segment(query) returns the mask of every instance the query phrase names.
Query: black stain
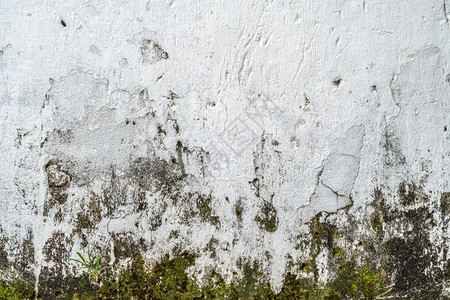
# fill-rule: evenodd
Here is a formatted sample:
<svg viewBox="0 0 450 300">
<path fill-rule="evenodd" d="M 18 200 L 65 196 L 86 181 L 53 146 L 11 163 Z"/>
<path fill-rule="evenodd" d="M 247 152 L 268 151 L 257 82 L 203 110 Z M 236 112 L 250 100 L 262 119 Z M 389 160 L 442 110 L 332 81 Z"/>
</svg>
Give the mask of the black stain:
<svg viewBox="0 0 450 300">
<path fill-rule="evenodd" d="M 333 84 L 337 87 L 341 84 L 342 80 L 341 78 L 336 78 L 338 79 L 333 80 Z"/>
<path fill-rule="evenodd" d="M 60 22 L 63 27 L 66 27 L 67 26 L 64 20 L 61 19 Z"/>
</svg>

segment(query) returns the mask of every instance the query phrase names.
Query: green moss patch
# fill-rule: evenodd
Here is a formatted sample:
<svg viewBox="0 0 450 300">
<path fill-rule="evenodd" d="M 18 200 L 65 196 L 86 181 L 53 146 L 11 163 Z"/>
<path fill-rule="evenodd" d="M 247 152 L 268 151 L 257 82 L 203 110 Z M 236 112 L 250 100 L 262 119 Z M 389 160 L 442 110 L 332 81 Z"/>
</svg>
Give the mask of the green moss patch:
<svg viewBox="0 0 450 300">
<path fill-rule="evenodd" d="M 215 270 L 210 270 L 202 287 L 195 279 L 190 277 L 185 270 L 195 264 L 195 255 L 184 252 L 174 257 L 166 256 L 149 271 L 141 255 L 137 255 L 130 267 L 122 272 L 117 279 L 103 282 L 102 286 L 96 288 L 86 281 L 82 281 L 73 299 L 226 299 L 312 299 L 326 300 L 331 299 L 373 299 L 380 295 L 386 295 L 389 291 L 377 270 L 372 265 L 368 264 L 358 268 L 354 261 L 345 261 L 340 264 L 335 279 L 324 285 L 320 285 L 314 280 L 307 278 L 302 278 L 290 273 L 286 275 L 282 288 L 278 294 L 273 291 L 258 262 L 251 262 L 247 259 L 238 259 L 238 266 L 241 270 L 241 276 L 235 276 L 231 283 L 227 283 Z"/>
<path fill-rule="evenodd" d="M 355 261 L 346 261 L 340 265 L 336 278 L 325 286 L 324 292 L 324 299 L 375 299 L 377 296 L 389 294 L 389 290 L 377 269 L 370 264 L 366 263 L 364 266 L 357 268 Z"/>
<path fill-rule="evenodd" d="M 37 295 L 36 294 L 33 286 L 21 280 L 17 279 L 17 280 L 10 281 L 0 280 L 0 299 L 16 300 L 27 299 L 35 299 Z M 38 299 L 42 299 L 39 297 L 38 295 Z"/>
<path fill-rule="evenodd" d="M 261 228 L 271 233 L 276 231 L 278 227 L 278 222 L 277 211 L 270 201 L 264 201 L 264 203 L 261 209 L 255 218 L 255 221 L 259 223 Z"/>
</svg>

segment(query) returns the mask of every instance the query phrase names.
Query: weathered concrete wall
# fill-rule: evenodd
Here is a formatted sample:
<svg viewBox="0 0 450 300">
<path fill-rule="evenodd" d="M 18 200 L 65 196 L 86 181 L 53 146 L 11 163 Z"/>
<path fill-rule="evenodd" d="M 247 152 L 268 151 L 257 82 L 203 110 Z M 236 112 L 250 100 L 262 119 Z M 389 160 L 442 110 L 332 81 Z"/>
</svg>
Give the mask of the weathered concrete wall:
<svg viewBox="0 0 450 300">
<path fill-rule="evenodd" d="M 390 1 L 386 0 L 316 1 L 78 1 L 7 1 L 0 1 L 0 268 L 5 279 L 16 276 L 43 288 L 43 294 L 64 293 L 77 268 L 66 259 L 90 248 L 101 253 L 104 262 L 113 266 L 124 265 L 139 252 L 150 261 L 184 250 L 197 254 L 195 265 L 188 271 L 201 282 L 212 267 L 228 282 L 240 274 L 238 260 L 257 261 L 274 289 L 279 291 L 288 272 L 326 283 L 337 276 L 336 251 L 359 264 L 371 262 L 394 287 L 393 294 L 417 297 L 444 295 L 450 290 L 448 257 L 450 198 L 450 3 L 443 0 Z M 315 261 L 313 270 L 304 269 L 306 261 Z"/>
</svg>

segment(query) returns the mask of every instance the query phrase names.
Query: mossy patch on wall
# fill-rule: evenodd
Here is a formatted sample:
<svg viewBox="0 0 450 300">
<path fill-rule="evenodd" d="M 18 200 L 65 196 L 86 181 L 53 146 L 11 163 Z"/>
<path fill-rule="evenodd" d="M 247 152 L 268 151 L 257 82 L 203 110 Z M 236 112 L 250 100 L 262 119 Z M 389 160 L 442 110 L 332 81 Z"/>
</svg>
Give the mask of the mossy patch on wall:
<svg viewBox="0 0 450 300">
<path fill-rule="evenodd" d="M 268 232 L 274 233 L 278 228 L 279 219 L 278 221 L 277 211 L 271 202 L 265 200 L 259 212 L 255 217 L 255 221 L 259 223 L 260 227 Z"/>
<path fill-rule="evenodd" d="M 96 289 L 91 286 L 85 286 L 81 288 L 82 290 L 75 294 L 75 299 L 174 299 L 192 299 L 201 295 L 199 288 L 195 280 L 189 278 L 186 269 L 194 264 L 196 258 L 191 254 L 185 252 L 171 259 L 168 255 L 164 256 L 159 263 L 154 266 L 150 273 L 141 254 L 137 255 L 129 268 L 123 271 L 116 280 L 109 278 L 109 281 L 105 281 L 101 287 Z"/>
<path fill-rule="evenodd" d="M 439 264 L 438 256 L 435 250 L 436 248 L 431 241 L 429 232 L 434 230 L 438 224 L 433 217 L 433 211 L 438 211 L 440 206 L 442 212 L 442 198 L 440 203 L 431 203 L 430 198 L 421 187 L 411 182 L 401 182 L 397 190 L 398 200 L 390 205 L 380 189 L 375 190 L 373 206 L 375 210 L 370 219 L 372 228 L 379 239 L 374 243 L 379 250 L 373 254 L 379 258 L 383 273 L 391 275 L 394 283 L 392 293 L 400 297 L 417 298 L 427 297 L 436 299 L 441 295 L 442 289 L 441 283 L 445 275 Z M 393 237 L 383 242 L 386 231 Z M 395 232 L 402 232 L 401 237 Z"/>
<path fill-rule="evenodd" d="M 198 193 L 188 193 L 185 198 L 181 199 L 181 203 L 175 203 L 183 205 L 183 213 L 181 217 L 182 223 L 187 224 L 191 224 L 192 221 L 196 219 L 200 219 L 200 221 L 209 223 L 213 225 L 217 228 L 221 226 L 219 217 L 216 215 L 214 215 L 212 204 L 213 199 L 211 195 L 205 195 Z"/>
<path fill-rule="evenodd" d="M 198 284 L 196 280 L 188 275 L 187 269 L 195 264 L 195 255 L 185 252 L 172 257 L 166 255 L 150 270 L 142 256 L 138 254 L 129 268 L 124 270 L 116 280 L 110 278 L 97 288 L 83 280 L 73 298 L 74 299 L 244 299 L 312 299 L 375 299 L 376 295 L 388 295 L 389 289 L 376 268 L 369 264 L 358 267 L 355 261 L 343 261 L 339 267 L 336 278 L 324 285 L 319 284 L 313 279 L 299 277 L 290 273 L 285 276 L 282 289 L 278 293 L 274 292 L 259 263 L 244 258 L 240 259 L 238 264 L 241 271 L 241 276 L 236 276 L 229 284 L 216 272 L 212 269 L 207 275 L 203 285 Z"/>
<path fill-rule="evenodd" d="M 8 281 L 0 279 L 0 299 L 11 300 L 34 299 L 42 299 L 40 296 L 36 294 L 33 286 L 19 279 Z"/>
</svg>

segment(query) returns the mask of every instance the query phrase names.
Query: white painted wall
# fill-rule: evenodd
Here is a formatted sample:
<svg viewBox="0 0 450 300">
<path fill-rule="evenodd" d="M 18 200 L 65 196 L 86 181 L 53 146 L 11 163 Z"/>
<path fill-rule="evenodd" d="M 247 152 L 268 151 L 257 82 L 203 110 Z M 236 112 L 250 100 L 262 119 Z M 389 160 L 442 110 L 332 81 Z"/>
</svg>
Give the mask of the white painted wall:
<svg viewBox="0 0 450 300">
<path fill-rule="evenodd" d="M 112 263 L 116 262 L 111 234 L 123 233 L 135 242 L 141 239 L 148 245 L 145 256 L 157 259 L 178 245 L 187 250 L 201 252 L 212 236 L 219 241 L 216 260 L 203 253 L 196 263 L 196 271 L 213 264 L 228 278 L 236 268 L 234 264 L 238 256 L 261 260 L 267 250 L 273 258 L 264 263 L 273 285 L 279 289 L 285 273 L 288 253 L 296 262 L 309 254 L 296 249 L 296 238 L 310 229 L 306 223 L 319 212 L 335 212 L 351 204 L 350 215 L 360 220 L 373 198 L 373 189 L 380 187 L 394 195 L 401 181 L 416 182 L 437 204 L 442 193 L 449 191 L 450 141 L 450 45 L 450 3 L 440 0 L 389 1 L 385 0 L 315 1 L 102 1 L 98 0 L 38 1 L 2 0 L 0 6 L 0 222 L 4 248 L 11 262 L 21 256 L 20 245 L 32 231 L 35 265 L 29 267 L 38 279 L 43 266 L 54 266 L 54 262 L 45 255 L 46 244 L 55 232 L 61 232 L 72 242 L 57 250 L 64 258 L 83 248 L 81 234 L 73 232 L 78 214 L 87 208 L 90 199 L 104 199 L 105 191 L 121 205 L 109 215 L 102 203 L 102 218 L 93 229 L 82 231 L 89 245 L 107 249 Z M 171 192 L 157 187 L 159 176 L 146 173 L 151 184 L 143 187 L 130 177 L 136 176 L 136 160 L 147 157 L 154 172 L 161 171 L 154 161 L 171 161 L 172 156 L 178 164 L 172 168 L 178 183 Z M 220 227 L 198 218 L 182 223 L 183 211 L 195 206 L 192 194 L 211 195 L 212 215 L 219 217 Z M 277 210 L 278 228 L 273 234 L 263 230 L 254 219 L 265 200 Z M 51 206 L 50 179 L 59 182 L 67 196 L 66 202 Z M 234 207 L 240 198 L 244 209 L 241 223 L 234 213 Z M 433 238 L 444 246 L 448 230 L 436 232 Z M 141 211 L 133 204 L 140 196 L 148 207 Z M 179 239 L 167 241 L 172 229 L 181 231 Z M 59 165 L 46 173 L 45 165 L 52 160 Z M 160 227 L 149 229 L 158 215 L 161 220 Z M 174 205 L 170 197 L 184 199 L 181 204 Z M 177 151 L 177 140 L 187 149 Z M 252 181 L 259 179 L 258 192 Z"/>
</svg>

